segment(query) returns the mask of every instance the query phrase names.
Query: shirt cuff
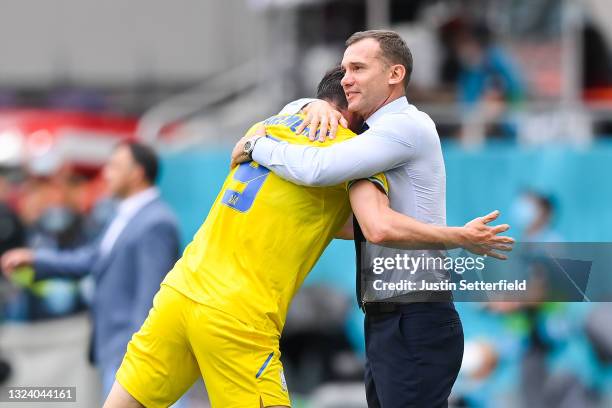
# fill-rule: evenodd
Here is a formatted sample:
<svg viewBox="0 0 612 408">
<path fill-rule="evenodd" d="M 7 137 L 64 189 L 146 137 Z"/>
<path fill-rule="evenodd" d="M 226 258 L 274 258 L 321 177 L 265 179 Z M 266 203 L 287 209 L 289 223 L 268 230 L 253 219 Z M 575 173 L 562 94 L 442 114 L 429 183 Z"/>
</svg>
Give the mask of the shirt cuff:
<svg viewBox="0 0 612 408">
<path fill-rule="evenodd" d="M 267 137 L 261 137 L 256 143 L 253 149 L 252 154 L 252 160 L 264 166 L 267 166 L 271 164 L 271 157 L 274 149 L 279 142 L 273 140 Z"/>
</svg>

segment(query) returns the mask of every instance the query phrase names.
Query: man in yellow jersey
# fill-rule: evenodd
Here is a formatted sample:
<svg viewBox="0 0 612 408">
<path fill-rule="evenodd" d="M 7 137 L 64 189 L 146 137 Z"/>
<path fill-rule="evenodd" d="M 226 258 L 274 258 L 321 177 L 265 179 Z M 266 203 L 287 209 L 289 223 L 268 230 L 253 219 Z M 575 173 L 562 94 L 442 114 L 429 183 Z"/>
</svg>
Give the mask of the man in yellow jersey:
<svg viewBox="0 0 612 408">
<path fill-rule="evenodd" d="M 166 407 L 176 401 L 202 374 L 213 408 L 290 407 L 290 402 L 280 360 L 279 341 L 290 302 L 323 251 L 351 214 L 346 185 L 318 188 L 308 188 L 287 182 L 254 162 L 247 162 L 233 169 L 228 176 L 204 223 L 164 281 L 147 319 L 138 333 L 133 336 L 105 407 Z M 437 241 L 440 245 L 500 248 L 500 237 L 495 235 L 506 228 L 485 226 L 497 216 L 493 214 L 459 228 L 436 227 L 422 224 L 394 212 L 399 230 L 423 231 L 423 240 Z M 268 137 L 299 144 L 310 143 L 308 137 L 294 133 L 303 118 L 298 115 L 273 116 L 264 122 Z M 339 68 L 325 75 L 319 86 L 317 97 L 328 100 L 341 109 L 346 108 L 346 100 L 340 83 L 343 73 Z M 336 139 L 321 144 L 327 146 L 351 138 L 355 134 L 345 128 L 339 128 Z M 385 176 L 378 175 L 368 178 L 384 192 L 387 187 Z"/>
</svg>

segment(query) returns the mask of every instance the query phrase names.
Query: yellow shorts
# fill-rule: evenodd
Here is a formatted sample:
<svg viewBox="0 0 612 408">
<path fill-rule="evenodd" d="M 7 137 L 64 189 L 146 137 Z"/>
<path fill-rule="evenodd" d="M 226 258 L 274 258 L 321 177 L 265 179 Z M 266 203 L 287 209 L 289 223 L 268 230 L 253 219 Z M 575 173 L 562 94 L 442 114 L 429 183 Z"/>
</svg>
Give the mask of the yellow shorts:
<svg viewBox="0 0 612 408">
<path fill-rule="evenodd" d="M 213 408 L 260 408 L 260 400 L 264 407 L 277 405 L 291 406 L 281 363 L 277 335 L 261 332 L 223 312 L 193 301 L 167 285 L 163 285 L 153 300 L 153 307 L 142 327 L 132 338 L 128 345 L 126 354 L 116 376 L 117 380 L 134 398 L 147 407 L 168 407 L 187 391 L 201 373 Z"/>
</svg>

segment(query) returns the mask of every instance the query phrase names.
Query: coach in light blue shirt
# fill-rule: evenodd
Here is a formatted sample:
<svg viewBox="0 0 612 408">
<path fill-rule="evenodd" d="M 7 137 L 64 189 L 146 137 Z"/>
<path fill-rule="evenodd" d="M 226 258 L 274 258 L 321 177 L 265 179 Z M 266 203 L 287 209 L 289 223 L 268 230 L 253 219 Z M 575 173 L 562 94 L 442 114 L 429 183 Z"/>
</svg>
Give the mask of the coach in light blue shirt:
<svg viewBox="0 0 612 408">
<path fill-rule="evenodd" d="M 412 68 L 412 57 L 406 44 L 396 33 L 387 31 L 367 31 L 354 34 L 348 40 L 342 63 L 345 73 L 342 83 L 348 102 L 348 109 L 364 118 L 364 127 L 361 135 L 348 141 L 324 148 L 288 144 L 261 137 L 252 141 L 252 158 L 282 177 L 298 184 L 317 186 L 335 185 L 345 181 L 361 179 L 383 171 L 389 182 L 389 200 L 391 208 L 428 224 L 445 225 L 445 171 L 439 138 L 433 120 L 406 101 L 406 88 Z M 393 250 L 367 243 L 370 228 L 358 217 L 354 225 L 358 264 L 358 298 L 366 313 L 365 327 L 366 341 L 366 388 L 369 407 L 444 407 L 460 368 L 463 351 L 463 333 L 460 320 L 448 293 L 441 292 L 442 298 L 418 297 L 404 290 L 373 290 L 369 260 L 376 256 L 393 257 Z M 322 101 L 315 101 L 306 106 L 311 140 L 321 124 L 321 137 L 325 137 L 329 124 L 333 127 L 340 115 Z M 426 275 L 424 270 L 412 276 L 399 268 L 387 272 L 384 276 L 387 281 L 421 278 Z M 283 113 L 295 113 L 306 101 L 298 101 L 287 106 Z M 443 271 L 427 271 L 437 279 L 444 279 Z M 428 256 L 442 256 L 430 248 Z"/>
</svg>

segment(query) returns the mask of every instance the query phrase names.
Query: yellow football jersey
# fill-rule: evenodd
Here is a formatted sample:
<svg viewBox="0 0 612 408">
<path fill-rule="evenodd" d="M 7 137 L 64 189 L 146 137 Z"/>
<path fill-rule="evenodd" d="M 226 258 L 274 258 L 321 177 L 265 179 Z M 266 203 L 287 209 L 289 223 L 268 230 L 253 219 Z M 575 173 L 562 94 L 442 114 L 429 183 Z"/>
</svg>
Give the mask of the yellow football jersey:
<svg viewBox="0 0 612 408">
<path fill-rule="evenodd" d="M 351 212 L 346 184 L 329 187 L 311 187 L 299 186 L 284 180 L 255 162 L 246 162 L 230 172 L 206 219 L 164 282 L 193 300 L 221 310 L 256 328 L 281 333 L 289 305 L 305 278 L 335 234 L 346 221 Z M 304 118 L 298 115 L 278 115 L 265 120 L 267 136 L 282 141 L 298 144 L 311 144 L 306 135 L 295 135 L 295 129 Z M 322 148 L 356 136 L 350 130 L 339 128 L 335 139 L 316 144 Z M 385 175 L 377 175 L 375 181 L 387 188 Z"/>
</svg>

